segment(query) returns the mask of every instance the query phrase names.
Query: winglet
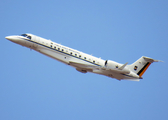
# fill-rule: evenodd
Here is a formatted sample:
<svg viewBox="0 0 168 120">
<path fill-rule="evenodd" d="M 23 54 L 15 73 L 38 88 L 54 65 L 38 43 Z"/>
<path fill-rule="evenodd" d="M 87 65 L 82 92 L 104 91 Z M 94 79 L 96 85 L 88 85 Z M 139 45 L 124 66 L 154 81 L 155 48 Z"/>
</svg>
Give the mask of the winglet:
<svg viewBox="0 0 168 120">
<path fill-rule="evenodd" d="M 120 67 L 119 66 L 119 70 L 123 70 L 128 63 L 128 62 L 124 64 Z"/>
</svg>

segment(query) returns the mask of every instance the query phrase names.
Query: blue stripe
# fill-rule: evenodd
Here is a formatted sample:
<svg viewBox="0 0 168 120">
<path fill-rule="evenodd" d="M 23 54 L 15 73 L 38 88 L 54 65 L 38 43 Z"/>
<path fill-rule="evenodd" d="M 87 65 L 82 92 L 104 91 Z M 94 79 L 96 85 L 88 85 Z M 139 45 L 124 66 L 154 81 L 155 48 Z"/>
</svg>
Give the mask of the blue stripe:
<svg viewBox="0 0 168 120">
<path fill-rule="evenodd" d="M 94 63 L 91 62 L 87 60 L 80 58 L 76 56 L 74 56 L 70 54 L 66 53 L 62 51 L 60 51 L 58 50 L 47 46 L 36 42 L 28 39 L 20 38 L 29 42 L 31 42 L 37 44 L 50 49 L 61 53 L 64 54 L 68 55 L 75 58 L 79 59 L 92 64 L 97 66 L 101 66 L 101 65 Z M 52 44 L 52 46 L 53 46 L 53 45 Z"/>
</svg>

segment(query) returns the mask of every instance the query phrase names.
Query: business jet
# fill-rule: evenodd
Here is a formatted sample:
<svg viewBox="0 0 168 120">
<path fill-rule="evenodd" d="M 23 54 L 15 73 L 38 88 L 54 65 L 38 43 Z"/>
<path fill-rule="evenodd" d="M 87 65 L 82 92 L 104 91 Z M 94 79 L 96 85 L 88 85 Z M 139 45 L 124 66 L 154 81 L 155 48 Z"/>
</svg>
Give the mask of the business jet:
<svg viewBox="0 0 168 120">
<path fill-rule="evenodd" d="M 107 76 L 111 78 L 114 78 L 118 80 L 127 80 L 138 81 L 143 78 L 142 77 L 142 76 L 150 65 L 151 63 L 155 62 L 159 62 L 159 60 L 155 60 L 151 58 L 143 56 L 137 60 L 137 61 L 132 64 L 128 65 L 128 63 L 122 64 L 116 62 L 111 60 L 104 60 L 85 53 L 79 51 L 62 45 L 57 43 L 50 40 L 48 40 L 32 34 L 23 34 L 21 35 L 16 35 L 4 37 L 7 39 L 17 44 L 27 47 L 45 55 L 50 57 L 63 63 L 73 67 L 78 71 L 82 73 L 85 73 L 89 72 Z"/>
</svg>

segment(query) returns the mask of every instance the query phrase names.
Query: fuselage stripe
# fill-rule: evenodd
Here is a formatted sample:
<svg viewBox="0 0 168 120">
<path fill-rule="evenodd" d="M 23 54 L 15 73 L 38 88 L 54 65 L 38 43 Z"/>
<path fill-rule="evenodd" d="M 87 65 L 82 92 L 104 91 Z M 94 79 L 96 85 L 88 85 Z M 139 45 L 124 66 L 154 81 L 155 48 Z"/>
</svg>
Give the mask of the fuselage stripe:
<svg viewBox="0 0 168 120">
<path fill-rule="evenodd" d="M 149 62 L 136 74 L 139 75 L 141 77 L 145 72 L 147 70 L 151 63 Z"/>
<path fill-rule="evenodd" d="M 66 53 L 62 51 L 60 51 L 51 47 L 41 44 L 31 40 L 26 40 L 28 39 L 20 38 L 29 42 L 31 42 L 37 44 L 52 50 L 59 52 L 63 54 L 69 55 L 70 56 L 84 61 L 92 64 L 97 66 L 101 66 L 101 65 L 94 63 L 93 63 L 89 61 L 76 56 L 74 56 L 70 54 Z"/>
</svg>

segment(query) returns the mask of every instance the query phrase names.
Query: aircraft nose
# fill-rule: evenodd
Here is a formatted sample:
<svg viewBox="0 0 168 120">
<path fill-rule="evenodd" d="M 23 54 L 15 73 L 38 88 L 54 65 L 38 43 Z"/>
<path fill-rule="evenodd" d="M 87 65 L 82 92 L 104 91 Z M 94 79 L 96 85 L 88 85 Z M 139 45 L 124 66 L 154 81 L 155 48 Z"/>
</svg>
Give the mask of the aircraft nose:
<svg viewBox="0 0 168 120">
<path fill-rule="evenodd" d="M 17 41 L 17 38 L 14 36 L 6 36 L 5 38 L 13 42 Z"/>
<path fill-rule="evenodd" d="M 13 39 L 12 38 L 11 36 L 6 36 L 5 38 L 9 40 Z"/>
</svg>

